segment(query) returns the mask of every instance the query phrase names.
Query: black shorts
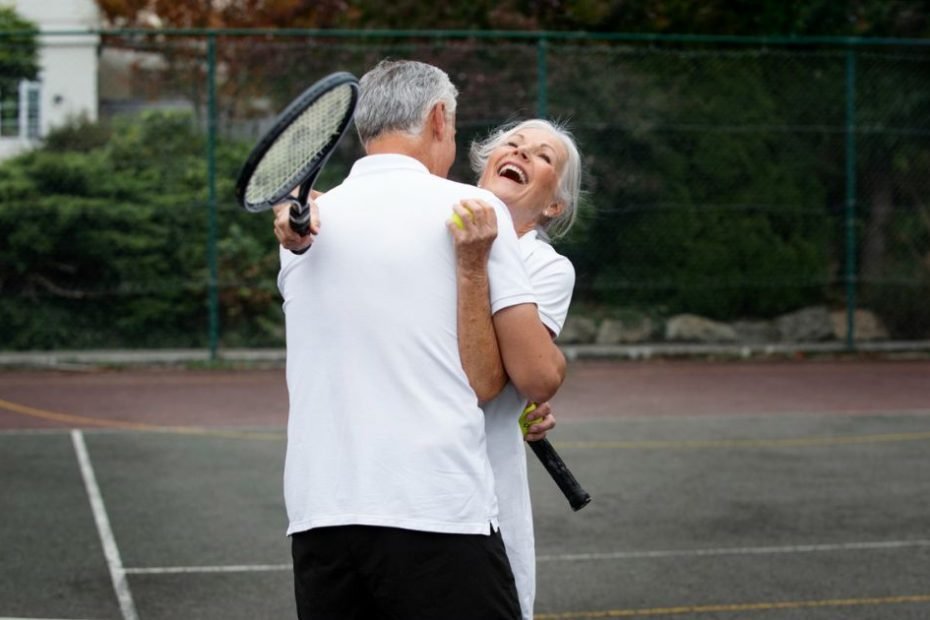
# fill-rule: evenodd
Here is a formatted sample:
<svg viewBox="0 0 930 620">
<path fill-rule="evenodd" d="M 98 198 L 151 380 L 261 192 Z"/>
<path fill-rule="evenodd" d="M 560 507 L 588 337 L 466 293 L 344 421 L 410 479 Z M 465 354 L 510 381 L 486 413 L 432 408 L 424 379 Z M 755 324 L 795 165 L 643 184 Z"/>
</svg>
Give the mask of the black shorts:
<svg viewBox="0 0 930 620">
<path fill-rule="evenodd" d="M 499 531 L 489 535 L 444 534 L 380 527 L 351 525 L 313 529 L 292 535 L 292 549 L 298 618 L 302 620 L 519 620 L 520 612 L 514 579 Z"/>
</svg>

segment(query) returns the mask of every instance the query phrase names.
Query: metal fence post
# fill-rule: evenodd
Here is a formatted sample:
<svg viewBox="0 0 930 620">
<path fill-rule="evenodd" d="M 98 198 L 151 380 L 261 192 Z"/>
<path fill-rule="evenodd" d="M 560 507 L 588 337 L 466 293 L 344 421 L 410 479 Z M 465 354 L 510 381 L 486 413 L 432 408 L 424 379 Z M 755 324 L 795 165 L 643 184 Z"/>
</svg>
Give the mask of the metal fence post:
<svg viewBox="0 0 930 620">
<path fill-rule="evenodd" d="M 207 255 L 209 270 L 208 295 L 208 320 L 210 361 L 217 360 L 219 331 L 218 284 L 217 246 L 217 211 L 216 166 L 217 113 L 216 100 L 216 34 L 211 32 L 207 38 L 207 141 L 208 227 Z"/>
<path fill-rule="evenodd" d="M 854 48 L 848 47 L 846 53 L 846 102 L 845 135 L 846 152 L 845 171 L 845 186 L 846 277 L 846 348 L 851 351 L 855 349 L 855 334 L 856 284 L 856 253 L 857 249 L 856 220 L 857 167 L 856 156 L 856 106 L 855 102 L 856 82 L 856 58 Z"/>
<path fill-rule="evenodd" d="M 547 60 L 547 39 L 541 36 L 537 41 L 537 116 L 540 118 L 546 118 L 548 114 L 548 107 L 547 84 L 548 79 Z"/>
</svg>

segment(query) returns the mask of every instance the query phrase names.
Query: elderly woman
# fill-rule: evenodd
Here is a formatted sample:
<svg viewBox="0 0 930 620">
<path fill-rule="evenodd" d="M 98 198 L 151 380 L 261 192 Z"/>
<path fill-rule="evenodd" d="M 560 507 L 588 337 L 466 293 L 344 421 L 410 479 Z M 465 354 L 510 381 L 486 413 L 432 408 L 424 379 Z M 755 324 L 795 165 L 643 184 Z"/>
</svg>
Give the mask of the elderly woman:
<svg viewBox="0 0 930 620">
<path fill-rule="evenodd" d="M 498 231 L 493 207 L 479 200 L 471 200 L 452 206 L 455 214 L 448 224 L 456 249 L 456 273 L 458 289 L 458 342 L 464 370 L 484 410 L 489 459 L 495 476 L 501 531 L 515 578 L 523 619 L 532 619 L 535 594 L 535 549 L 524 440 L 519 419 L 528 402 L 508 381 L 502 365 L 491 318 L 487 273 L 488 254 Z M 497 129 L 487 139 L 471 145 L 471 166 L 480 177 L 479 186 L 494 193 L 508 208 L 520 241 L 521 250 L 536 297 L 541 322 L 546 326 L 553 338 L 558 335 L 566 317 L 574 285 L 574 269 L 569 261 L 554 251 L 547 240 L 565 233 L 574 222 L 580 190 L 581 158 L 572 136 L 564 128 L 544 120 L 534 119 Z M 290 228 L 286 208 L 277 208 L 274 226 L 277 239 L 286 250 L 305 247 L 322 228 L 314 209 L 310 235 L 300 238 Z M 539 440 L 556 425 L 547 402 L 528 415 L 526 440 Z"/>
<path fill-rule="evenodd" d="M 486 268 L 489 249 L 497 230 L 492 206 L 473 199 L 454 206 L 455 215 L 449 225 L 456 248 L 457 261 L 459 346 L 465 372 L 483 404 L 489 458 L 493 469 L 498 500 L 501 531 L 514 575 L 524 619 L 532 619 L 535 594 L 535 557 L 533 525 L 523 438 L 518 420 L 528 402 L 507 380 L 499 356 L 491 318 Z M 546 121 L 533 119 L 495 130 L 486 140 L 472 144 L 471 161 L 481 187 L 490 190 L 507 205 L 520 240 L 521 252 L 536 295 L 540 319 L 555 338 L 566 318 L 574 284 L 574 268 L 546 242 L 550 237 L 564 234 L 574 223 L 580 191 L 581 159 L 573 138 L 564 128 Z M 530 441 L 541 438 L 555 425 L 547 403 L 528 416 L 534 418 L 526 437 Z"/>
</svg>

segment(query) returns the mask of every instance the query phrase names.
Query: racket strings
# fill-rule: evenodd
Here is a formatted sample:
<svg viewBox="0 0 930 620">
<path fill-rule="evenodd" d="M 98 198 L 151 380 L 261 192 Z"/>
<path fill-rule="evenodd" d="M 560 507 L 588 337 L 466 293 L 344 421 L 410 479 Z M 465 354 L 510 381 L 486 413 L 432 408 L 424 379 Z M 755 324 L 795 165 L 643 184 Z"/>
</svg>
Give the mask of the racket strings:
<svg viewBox="0 0 930 620">
<path fill-rule="evenodd" d="M 306 171 L 315 164 L 326 148 L 339 134 L 353 96 L 352 86 L 342 85 L 324 94 L 302 111 L 281 134 L 268 150 L 253 173 L 245 192 L 245 200 L 252 205 L 270 201 L 282 193 L 286 194 L 299 184 Z"/>
</svg>

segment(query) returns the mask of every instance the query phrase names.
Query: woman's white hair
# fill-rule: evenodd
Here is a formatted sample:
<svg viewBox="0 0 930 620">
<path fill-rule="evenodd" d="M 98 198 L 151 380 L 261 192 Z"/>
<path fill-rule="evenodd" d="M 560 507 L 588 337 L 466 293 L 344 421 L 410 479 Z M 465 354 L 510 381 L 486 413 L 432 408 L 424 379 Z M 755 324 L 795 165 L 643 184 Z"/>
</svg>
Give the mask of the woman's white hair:
<svg viewBox="0 0 930 620">
<path fill-rule="evenodd" d="M 574 138 L 564 124 L 538 119 L 532 119 L 508 124 L 495 129 L 486 139 L 473 142 L 470 149 L 470 160 L 473 171 L 480 177 L 486 167 L 492 152 L 504 143 L 514 134 L 526 129 L 546 130 L 559 138 L 565 147 L 568 156 L 560 172 L 556 195 L 552 198 L 564 207 L 561 213 L 555 218 L 542 217 L 537 226 L 550 238 L 557 238 L 567 233 L 576 220 L 578 204 L 580 200 L 582 171 L 581 166 L 581 155 Z"/>
<path fill-rule="evenodd" d="M 383 60 L 361 77 L 359 99 L 354 117 L 355 125 L 363 145 L 385 133 L 402 132 L 415 135 L 421 132 L 428 114 L 436 104 L 442 102 L 445 106 L 447 121 L 455 117 L 457 90 L 445 72 L 434 66 L 422 62 L 405 60 Z"/>
</svg>

